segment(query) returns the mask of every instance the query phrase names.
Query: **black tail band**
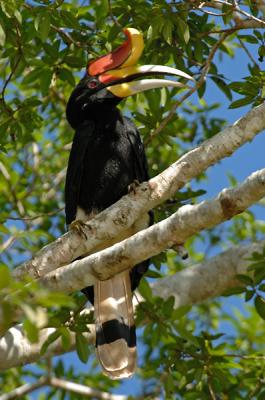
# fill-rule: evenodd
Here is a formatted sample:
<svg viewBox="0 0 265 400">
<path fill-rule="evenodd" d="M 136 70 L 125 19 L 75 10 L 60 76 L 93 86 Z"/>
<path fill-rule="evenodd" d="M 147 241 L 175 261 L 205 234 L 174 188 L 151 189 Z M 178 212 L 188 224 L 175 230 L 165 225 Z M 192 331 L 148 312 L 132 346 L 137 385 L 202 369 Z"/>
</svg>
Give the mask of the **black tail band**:
<svg viewBox="0 0 265 400">
<path fill-rule="evenodd" d="M 97 326 L 96 331 L 96 347 L 101 345 L 108 344 L 120 339 L 124 339 L 127 343 L 128 347 L 136 347 L 136 334 L 135 325 L 130 327 L 127 325 L 115 319 L 109 321 L 105 322 L 100 326 Z"/>
</svg>

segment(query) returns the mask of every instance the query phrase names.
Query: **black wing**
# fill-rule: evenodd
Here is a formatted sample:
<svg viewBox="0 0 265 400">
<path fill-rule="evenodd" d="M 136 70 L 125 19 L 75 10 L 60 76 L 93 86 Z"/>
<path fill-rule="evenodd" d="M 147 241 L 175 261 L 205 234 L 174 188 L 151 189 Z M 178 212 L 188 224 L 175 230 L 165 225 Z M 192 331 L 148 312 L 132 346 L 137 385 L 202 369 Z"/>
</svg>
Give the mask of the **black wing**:
<svg viewBox="0 0 265 400">
<path fill-rule="evenodd" d="M 146 181 L 149 180 L 148 168 L 147 163 L 144 146 L 142 142 L 138 131 L 135 126 L 130 120 L 129 118 L 124 117 L 127 135 L 130 142 L 132 146 L 134 153 L 134 167 L 136 179 L 140 182 Z"/>
<path fill-rule="evenodd" d="M 77 128 L 73 141 L 68 163 L 66 178 L 65 189 L 65 202 L 66 224 L 68 225 L 75 219 L 78 205 L 80 187 L 83 173 L 84 163 L 84 159 L 86 152 L 88 144 L 94 132 L 95 127 L 93 122 L 89 121 L 85 121 L 81 126 Z"/>
<path fill-rule="evenodd" d="M 148 168 L 146 156 L 144 146 L 142 142 L 138 131 L 132 122 L 129 119 L 125 118 L 126 122 L 127 134 L 135 155 L 134 160 L 134 167 L 136 179 L 140 182 L 149 180 Z M 148 259 L 134 266 L 132 270 L 130 271 L 131 285 L 133 291 L 139 284 L 142 277 L 147 271 L 149 266 L 150 260 Z M 148 212 L 149 216 L 149 227 L 153 224 L 154 220 L 153 211 L 151 210 Z"/>
</svg>

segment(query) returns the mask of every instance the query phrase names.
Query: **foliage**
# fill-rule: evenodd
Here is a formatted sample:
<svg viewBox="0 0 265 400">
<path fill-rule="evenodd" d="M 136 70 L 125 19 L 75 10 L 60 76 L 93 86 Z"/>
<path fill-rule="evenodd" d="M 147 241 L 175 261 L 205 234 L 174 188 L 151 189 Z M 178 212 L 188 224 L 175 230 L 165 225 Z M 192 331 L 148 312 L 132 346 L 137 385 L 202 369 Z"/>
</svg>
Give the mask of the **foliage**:
<svg viewBox="0 0 265 400">
<path fill-rule="evenodd" d="M 199 142 L 214 135 L 228 123 L 218 114 L 219 102 L 206 102 L 209 91 L 214 87 L 230 108 L 261 104 L 264 98 L 265 75 L 260 66 L 265 54 L 264 47 L 265 36 L 256 24 L 254 29 L 236 29 L 231 0 L 220 10 L 215 10 L 219 17 L 207 13 L 207 8 L 198 8 L 200 1 L 187 1 L 179 2 L 136 0 L 91 1 L 35 0 L 0 0 L 0 209 L 0 268 L 1 310 L 6 316 L 6 327 L 11 325 L 14 312 L 18 312 L 29 340 L 33 343 L 37 341 L 40 329 L 45 326 L 54 327 L 55 331 L 42 348 L 43 355 L 53 340 L 60 338 L 66 352 L 70 347 L 70 334 L 76 334 L 76 348 L 80 359 L 89 364 L 84 372 L 66 366 L 64 359 L 54 361 L 53 368 L 55 375 L 101 390 L 110 391 L 117 385 L 102 376 L 95 367 L 93 352 L 86 346 L 83 334 L 92 317 L 79 314 L 85 302 L 82 295 L 67 296 L 59 293 L 50 294 L 34 282 L 13 283 L 9 270 L 30 257 L 38 250 L 65 232 L 63 189 L 68 155 L 73 133 L 66 121 L 65 110 L 68 97 L 81 75 L 88 60 L 109 51 L 122 41 L 121 27 L 132 26 L 142 30 L 145 40 L 145 50 L 141 60 L 142 64 L 170 65 L 188 72 L 198 80 L 198 97 L 192 96 L 179 105 L 177 111 L 161 132 L 157 130 L 183 93 L 174 89 L 155 90 L 138 95 L 120 104 L 123 111 L 132 116 L 145 142 L 151 176 L 156 175 Z M 153 298 L 148 281 L 183 269 L 186 265 L 171 251 L 154 258 L 148 278 L 141 282 L 140 292 L 146 301 L 138 308 L 139 341 L 144 353 L 140 360 L 138 393 L 149 399 L 159 396 L 169 399 L 264 399 L 265 359 L 262 353 L 265 312 L 264 293 L 264 254 L 254 254 L 249 267 L 253 275 L 237 276 L 241 285 L 231 290 L 229 294 L 243 293 L 249 305 L 242 311 L 226 312 L 223 307 L 227 300 L 218 299 L 193 308 L 173 309 L 173 299 Z M 221 250 L 221 243 L 234 243 L 264 237 L 264 224 L 256 220 L 252 211 L 235 218 L 226 229 L 214 228 L 187 242 L 191 262 L 200 260 L 211 251 Z M 0 374 L 0 385 L 4 393 L 33 378 L 38 378 L 47 372 L 47 364 L 41 361 L 33 368 L 17 368 Z M 154 211 L 158 221 L 176 210 L 181 204 L 194 202 L 205 193 L 198 185 L 207 178 L 205 174 L 198 178 L 197 187 L 190 186 Z M 244 49 L 248 58 L 249 47 L 254 55 L 247 59 L 249 75 L 232 82 L 229 74 L 222 71 L 226 60 L 237 56 L 239 49 Z M 248 1 L 242 1 L 242 8 L 250 17 L 261 18 L 261 12 Z M 50 388 L 46 398 L 65 398 L 66 392 Z M 77 399 L 79 395 L 69 394 L 67 398 Z"/>
</svg>

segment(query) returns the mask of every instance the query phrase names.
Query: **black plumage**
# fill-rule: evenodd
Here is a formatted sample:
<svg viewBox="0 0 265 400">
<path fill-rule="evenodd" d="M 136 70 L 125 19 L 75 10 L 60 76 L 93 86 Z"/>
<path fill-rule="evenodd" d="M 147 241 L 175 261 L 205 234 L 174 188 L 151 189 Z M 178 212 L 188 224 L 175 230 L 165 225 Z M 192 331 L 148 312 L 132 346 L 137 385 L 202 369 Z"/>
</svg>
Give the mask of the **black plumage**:
<svg viewBox="0 0 265 400">
<path fill-rule="evenodd" d="M 172 75 L 187 79 L 194 80 L 188 74 L 177 69 L 160 65 L 137 65 L 144 47 L 143 36 L 137 29 L 130 27 L 123 30 L 127 40 L 113 51 L 94 60 L 87 65 L 87 73 L 74 90 L 69 99 L 66 112 L 69 123 L 76 130 L 69 159 L 65 189 L 66 211 L 66 223 L 72 227 L 81 227 L 77 220 L 86 221 L 127 194 L 130 186 L 134 183 L 148 180 L 147 164 L 144 149 L 138 131 L 129 119 L 121 115 L 117 106 L 122 99 L 143 91 L 168 86 L 185 88 L 186 85 L 175 80 L 151 79 L 142 79 L 151 75 Z M 96 281 L 94 287 L 86 287 L 83 291 L 94 305 L 96 332 L 96 352 L 104 373 L 113 379 L 117 379 L 131 376 L 136 368 L 136 341 L 131 289 L 136 288 L 150 261 L 147 260 L 105 281 Z M 93 251 L 98 251 L 124 239 L 149 226 L 152 222 L 152 212 L 140 216 L 131 227 L 124 231 L 114 240 L 103 243 Z"/>
<path fill-rule="evenodd" d="M 104 88 L 96 78 L 86 75 L 76 87 L 69 99 L 66 112 L 68 121 L 75 130 L 75 133 L 69 158 L 65 188 L 65 201 L 66 221 L 68 225 L 78 218 L 81 210 L 82 220 L 88 219 L 117 201 L 128 192 L 129 186 L 136 181 L 141 182 L 148 180 L 147 165 L 144 148 L 137 130 L 130 120 L 122 115 L 116 106 L 121 100 Z M 84 288 L 83 291 L 95 307 L 96 329 L 96 348 L 98 357 L 104 372 L 113 379 L 131 376 L 136 368 L 136 340 L 131 293 L 137 286 L 142 276 L 147 270 L 149 261 L 147 260 L 131 268 L 130 272 L 126 271 L 105 282 L 97 282 L 95 286 Z M 150 213 L 136 223 L 129 235 L 134 233 L 152 223 L 152 214 Z M 124 236 L 116 240 L 123 240 Z"/>
<path fill-rule="evenodd" d="M 66 113 L 70 125 L 75 129 L 75 133 L 69 159 L 65 187 L 65 209 L 67 226 L 75 220 L 78 207 L 85 211 L 88 216 L 94 211 L 99 212 L 113 204 L 128 193 L 129 186 L 136 180 L 140 183 L 149 179 L 148 170 L 144 147 L 138 131 L 129 118 L 122 116 L 120 112 L 116 106 L 121 100 L 103 88 L 97 79 L 86 75 L 74 90 L 68 102 Z M 132 289 L 135 289 L 148 266 L 148 260 L 135 267 L 131 275 L 132 281 Z M 88 89 L 91 82 L 98 86 Z M 152 222 L 152 212 L 149 213 L 150 225 Z M 93 302 L 93 297 L 89 300 Z"/>
</svg>

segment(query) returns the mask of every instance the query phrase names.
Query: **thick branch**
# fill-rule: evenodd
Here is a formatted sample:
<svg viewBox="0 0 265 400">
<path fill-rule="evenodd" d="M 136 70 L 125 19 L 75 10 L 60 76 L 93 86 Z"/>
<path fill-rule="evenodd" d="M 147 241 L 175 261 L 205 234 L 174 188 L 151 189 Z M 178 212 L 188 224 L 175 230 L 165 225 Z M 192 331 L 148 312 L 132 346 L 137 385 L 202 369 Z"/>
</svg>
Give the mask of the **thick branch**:
<svg viewBox="0 0 265 400">
<path fill-rule="evenodd" d="M 250 263 L 249 259 L 254 251 L 261 253 L 265 245 L 265 240 L 245 246 L 232 248 L 200 264 L 192 266 L 173 275 L 156 281 L 152 286 L 154 295 L 166 298 L 174 295 L 176 308 L 186 305 L 190 305 L 201 302 L 211 297 L 221 295 L 225 289 L 239 284 L 235 278 L 235 274 L 246 274 Z M 24 335 L 21 326 L 16 326 L 8 331 L 4 337 L 0 339 L 0 370 L 3 370 L 19 366 L 36 361 L 40 358 L 40 350 L 42 345 L 47 338 L 54 330 L 50 328 L 41 330 L 41 337 L 38 344 L 30 344 Z M 48 347 L 48 355 L 64 353 L 59 339 Z M 93 326 L 90 326 L 90 332 L 87 337 L 89 343 L 94 343 L 94 331 Z M 72 344 L 71 349 L 74 349 L 74 337 L 72 337 Z"/>
<path fill-rule="evenodd" d="M 242 212 L 251 205 L 265 196 L 265 169 L 254 173 L 243 182 L 240 186 L 230 189 L 224 189 L 215 199 L 202 202 L 196 205 L 187 205 L 182 207 L 175 213 L 168 218 L 142 231 L 123 241 L 101 251 L 90 255 L 67 266 L 61 267 L 39 279 L 40 283 L 45 287 L 54 290 L 66 292 L 71 292 L 94 284 L 97 279 L 103 280 L 107 279 L 124 270 L 128 269 L 142 261 L 160 253 L 167 248 L 170 248 L 175 245 L 184 243 L 191 236 L 206 228 L 209 228 L 229 219 L 235 215 Z"/>
<path fill-rule="evenodd" d="M 265 128 L 265 103 L 250 111 L 243 117 L 229 127 L 186 154 L 160 174 L 149 181 L 140 185 L 135 194 L 132 193 L 124 197 L 115 204 L 102 212 L 87 224 L 85 229 L 87 240 L 75 231 L 70 231 L 42 249 L 33 259 L 23 264 L 15 270 L 14 275 L 18 277 L 26 273 L 34 277 L 39 277 L 67 263 L 81 255 L 89 252 L 101 243 L 114 238 L 127 229 L 144 213 L 171 197 L 190 180 L 204 171 L 211 165 L 230 155 L 238 148 L 251 139 Z"/>
<path fill-rule="evenodd" d="M 41 330 L 38 343 L 33 344 L 29 342 L 23 331 L 22 325 L 18 325 L 11 328 L 0 340 L 0 371 L 34 362 L 40 358 L 40 351 L 42 346 L 47 339 L 49 335 L 53 333 L 55 329 L 53 328 L 49 328 Z M 66 352 L 63 349 L 60 339 L 58 339 L 49 346 L 44 356 L 60 354 Z M 95 338 L 94 325 L 88 325 L 88 332 L 86 335 L 88 343 L 93 344 Z M 71 339 L 71 345 L 70 350 L 75 350 L 75 336 L 73 333 Z"/>
<path fill-rule="evenodd" d="M 173 275 L 156 281 L 153 287 L 153 294 L 165 298 L 172 296 L 175 298 L 175 307 L 177 308 L 186 305 L 191 305 L 203 302 L 206 299 L 220 295 L 227 289 L 235 286 L 239 286 L 242 284 L 234 277 L 238 274 L 247 274 L 247 268 L 250 264 L 249 260 L 254 252 L 262 253 L 265 244 L 265 240 L 245 246 L 232 248 L 210 259 L 181 271 Z"/>
</svg>

